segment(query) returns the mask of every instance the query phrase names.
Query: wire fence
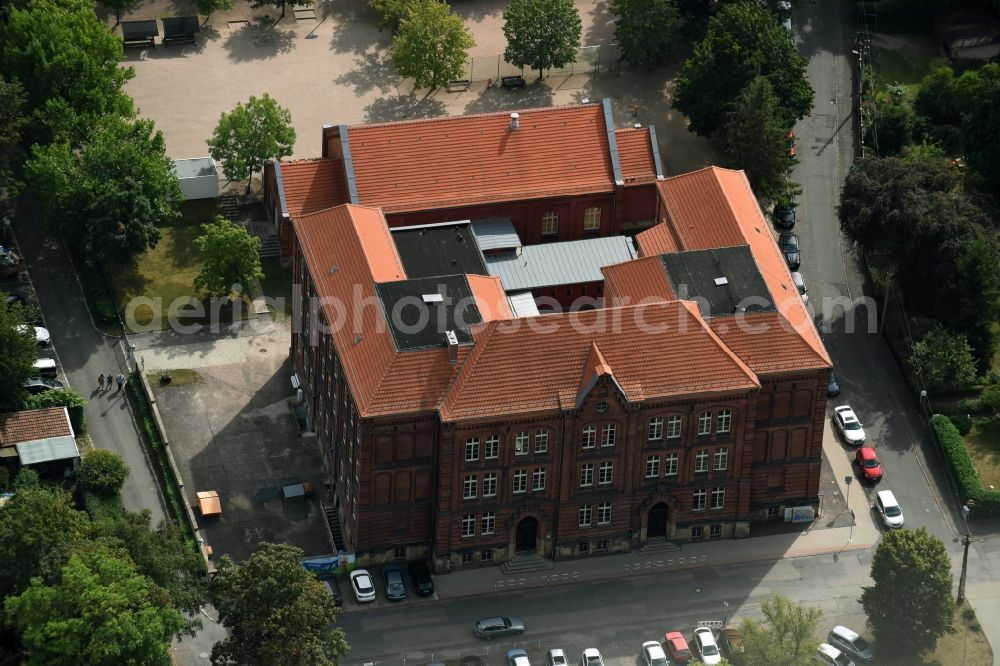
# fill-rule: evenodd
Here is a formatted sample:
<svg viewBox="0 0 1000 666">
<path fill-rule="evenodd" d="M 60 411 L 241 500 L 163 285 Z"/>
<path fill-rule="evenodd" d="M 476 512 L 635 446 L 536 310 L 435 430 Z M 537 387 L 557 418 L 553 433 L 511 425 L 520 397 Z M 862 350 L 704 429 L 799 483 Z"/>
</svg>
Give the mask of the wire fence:
<svg viewBox="0 0 1000 666">
<path fill-rule="evenodd" d="M 617 75 L 621 74 L 620 50 L 617 44 L 613 43 L 579 47 L 575 60 L 563 67 L 546 70 L 546 76 L 558 75 L 567 76 L 583 74 L 596 76 L 610 74 Z M 518 67 L 506 61 L 502 53 L 493 55 L 469 57 L 465 65 L 465 78 L 470 81 L 499 80 L 507 76 L 530 76 L 530 72 L 524 68 Z"/>
</svg>

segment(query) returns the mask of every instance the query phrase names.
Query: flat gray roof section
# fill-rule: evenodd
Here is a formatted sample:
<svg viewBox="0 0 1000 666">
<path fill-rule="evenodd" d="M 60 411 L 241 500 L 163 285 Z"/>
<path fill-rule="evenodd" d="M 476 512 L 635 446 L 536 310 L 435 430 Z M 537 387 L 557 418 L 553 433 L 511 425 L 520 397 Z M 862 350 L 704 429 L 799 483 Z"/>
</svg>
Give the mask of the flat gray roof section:
<svg viewBox="0 0 1000 666">
<path fill-rule="evenodd" d="M 696 302 L 703 317 L 730 316 L 738 311 L 749 312 L 775 310 L 770 294 L 751 253 L 749 246 L 736 246 L 659 255 L 675 294 L 682 300 L 692 300 Z"/>
<path fill-rule="evenodd" d="M 508 295 L 508 301 L 515 316 L 519 318 L 524 317 L 531 317 L 540 315 L 537 305 L 531 292 L 525 291 L 512 293 Z"/>
<path fill-rule="evenodd" d="M 15 446 L 22 465 L 32 465 L 46 462 L 78 458 L 80 454 L 74 438 L 64 436 L 19 443 Z"/>
<path fill-rule="evenodd" d="M 543 287 L 603 281 L 602 267 L 635 259 L 636 253 L 632 240 L 624 235 L 555 243 L 525 246 L 514 252 L 486 256 L 486 265 L 490 275 L 499 276 L 506 292 L 521 291 Z"/>
<path fill-rule="evenodd" d="M 483 252 L 510 249 L 521 247 L 521 241 L 512 222 L 509 218 L 497 218 L 493 219 L 476 220 L 472 222 L 472 228 L 480 248 Z"/>
<path fill-rule="evenodd" d="M 212 157 L 201 157 L 195 158 L 174 160 L 173 165 L 176 176 L 180 179 L 196 177 L 213 176 L 217 177 L 216 164 Z"/>
<path fill-rule="evenodd" d="M 440 276 L 473 274 L 480 275 L 488 275 L 476 237 L 468 221 L 454 222 L 391 228 L 390 233 L 409 279 L 416 279 Z"/>
</svg>

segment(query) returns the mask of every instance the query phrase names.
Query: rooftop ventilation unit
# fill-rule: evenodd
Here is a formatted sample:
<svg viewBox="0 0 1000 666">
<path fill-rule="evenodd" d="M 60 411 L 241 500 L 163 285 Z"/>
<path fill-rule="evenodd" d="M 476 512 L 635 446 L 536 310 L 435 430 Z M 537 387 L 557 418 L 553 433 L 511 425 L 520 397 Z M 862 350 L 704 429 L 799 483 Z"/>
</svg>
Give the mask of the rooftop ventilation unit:
<svg viewBox="0 0 1000 666">
<path fill-rule="evenodd" d="M 446 330 L 445 333 L 446 341 L 449 353 L 449 361 L 451 365 L 456 365 L 458 361 L 458 340 L 456 332 L 453 330 Z"/>
<path fill-rule="evenodd" d="M 431 303 L 440 303 L 444 301 L 442 295 L 435 293 L 431 294 L 423 294 L 422 297 L 423 302 L 428 304 Z"/>
<path fill-rule="evenodd" d="M 728 284 L 728 279 L 725 277 L 718 277 L 714 279 L 714 282 L 716 286 L 723 286 Z"/>
<path fill-rule="evenodd" d="M 510 129 L 515 130 L 519 128 L 519 113 L 514 112 L 510 114 Z"/>
</svg>

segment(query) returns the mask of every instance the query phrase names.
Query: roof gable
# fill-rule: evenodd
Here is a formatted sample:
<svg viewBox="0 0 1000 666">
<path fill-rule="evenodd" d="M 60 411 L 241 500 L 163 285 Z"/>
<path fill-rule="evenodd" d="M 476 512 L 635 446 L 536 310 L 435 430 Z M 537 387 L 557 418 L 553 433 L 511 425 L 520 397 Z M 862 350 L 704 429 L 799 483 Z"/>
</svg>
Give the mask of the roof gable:
<svg viewBox="0 0 1000 666">
<path fill-rule="evenodd" d="M 73 437 L 74 433 L 66 407 L 51 407 L 41 409 L 29 410 L 0 414 L 0 446 L 13 446 L 19 443 L 34 441 L 63 436 Z"/>
<path fill-rule="evenodd" d="M 343 164 L 339 159 L 315 159 L 283 161 L 275 165 L 280 177 L 280 186 L 283 191 L 288 215 L 295 216 L 318 211 L 348 202 Z"/>
</svg>

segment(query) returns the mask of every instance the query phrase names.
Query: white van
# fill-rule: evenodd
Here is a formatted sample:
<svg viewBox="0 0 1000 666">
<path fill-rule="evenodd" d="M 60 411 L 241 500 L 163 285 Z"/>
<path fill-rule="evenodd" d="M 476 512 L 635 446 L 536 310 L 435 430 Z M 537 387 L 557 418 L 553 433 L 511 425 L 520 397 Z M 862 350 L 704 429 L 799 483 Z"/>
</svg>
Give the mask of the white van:
<svg viewBox="0 0 1000 666">
<path fill-rule="evenodd" d="M 794 285 L 802 297 L 804 304 L 808 305 L 809 300 L 804 279 L 800 272 L 796 271 L 791 273 L 791 275 Z"/>
<path fill-rule="evenodd" d="M 55 360 L 50 358 L 40 358 L 35 361 L 33 365 L 35 376 L 50 378 L 56 378 L 57 374 L 57 366 Z"/>
</svg>

